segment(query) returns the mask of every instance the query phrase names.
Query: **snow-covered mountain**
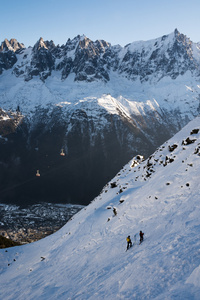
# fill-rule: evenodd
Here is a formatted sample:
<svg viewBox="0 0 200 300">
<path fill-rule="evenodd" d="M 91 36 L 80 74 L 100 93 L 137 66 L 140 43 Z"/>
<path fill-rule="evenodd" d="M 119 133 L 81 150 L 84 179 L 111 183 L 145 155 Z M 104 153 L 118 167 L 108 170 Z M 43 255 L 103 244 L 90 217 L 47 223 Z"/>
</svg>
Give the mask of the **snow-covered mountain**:
<svg viewBox="0 0 200 300">
<path fill-rule="evenodd" d="M 0 294 L 2 299 L 25 299 L 29 300 L 34 299 L 88 299 L 175 299 L 199 299 L 200 291 L 200 243 L 199 236 L 200 222 L 199 218 L 200 212 L 199 197 L 200 183 L 199 179 L 200 161 L 200 117 L 197 117 L 172 138 L 159 147 L 148 159 L 143 161 L 142 156 L 137 156 L 124 167 L 103 189 L 100 195 L 90 204 L 79 212 L 64 227 L 54 234 L 40 241 L 23 246 L 0 250 L 0 277 L 1 287 Z M 126 252 L 126 238 L 130 234 L 134 246 Z M 139 246 L 139 230 L 144 232 L 144 242 Z M 118 215 L 113 214 L 114 206 Z"/>
<path fill-rule="evenodd" d="M 70 74 L 74 74 L 74 81 L 85 81 L 90 82 L 100 80 L 107 82 L 111 79 L 111 71 L 121 74 L 125 77 L 134 80 L 140 79 L 141 82 L 150 80 L 156 82 L 166 76 L 175 79 L 180 75 L 184 75 L 187 71 L 191 72 L 193 76 L 200 76 L 200 51 L 199 44 L 194 43 L 184 35 L 179 33 L 177 29 L 172 33 L 156 39 L 145 42 L 141 41 L 129 44 L 124 47 L 118 45 L 114 46 L 103 40 L 98 40 L 94 42 L 85 36 L 78 36 L 71 40 L 69 38 L 65 45 L 57 46 L 51 41 L 44 41 L 42 37 L 32 48 L 26 49 L 23 44 L 18 43 L 15 39 L 11 39 L 9 43 L 7 39 L 2 43 L 0 51 L 0 73 L 13 67 L 12 72 L 18 77 L 22 77 L 27 81 L 31 80 L 34 76 L 39 76 L 41 80 L 44 80 L 53 74 L 53 71 L 60 71 L 61 80 L 68 78 Z M 8 54 L 12 54 L 15 59 L 9 64 L 5 64 L 9 59 Z"/>
<path fill-rule="evenodd" d="M 24 205 L 39 201 L 87 204 L 97 195 L 108 180 L 133 156 L 140 152 L 147 158 L 162 143 L 200 113 L 200 48 L 198 43 L 194 43 L 176 30 L 171 34 L 149 41 L 134 42 L 123 47 L 118 45 L 114 46 L 103 40 L 92 41 L 85 36 L 78 36 L 61 46 L 55 46 L 53 41 L 44 41 L 41 37 L 34 47 L 27 47 L 13 39 L 2 43 L 0 50 L 0 152 L 0 165 L 1 201 Z M 41 174 L 40 180 L 36 180 L 35 174 L 38 169 Z M 58 155 L 63 149 L 65 157 Z"/>
</svg>

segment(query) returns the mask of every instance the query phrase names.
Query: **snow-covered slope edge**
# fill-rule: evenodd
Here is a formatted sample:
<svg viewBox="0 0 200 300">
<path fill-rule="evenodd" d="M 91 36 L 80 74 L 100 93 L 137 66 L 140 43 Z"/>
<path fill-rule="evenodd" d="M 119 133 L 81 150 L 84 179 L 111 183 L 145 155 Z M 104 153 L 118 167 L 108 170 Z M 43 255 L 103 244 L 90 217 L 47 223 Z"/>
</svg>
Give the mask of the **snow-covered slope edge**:
<svg viewBox="0 0 200 300">
<path fill-rule="evenodd" d="M 199 299 L 200 289 L 199 273 L 200 265 L 200 242 L 199 238 L 200 224 L 199 218 L 200 212 L 199 195 L 200 139 L 200 117 L 197 117 L 171 139 L 162 146 L 147 160 L 131 168 L 132 162 L 126 165 L 108 185 L 104 187 L 101 194 L 87 207 L 74 216 L 72 220 L 56 233 L 38 242 L 20 247 L 0 251 L 1 287 L 0 295 L 2 299 Z M 134 247 L 126 252 L 126 237 L 129 233 L 134 243 Z M 141 229 L 145 234 L 145 241 L 140 246 L 138 234 Z M 117 216 L 113 216 L 112 207 L 117 209 Z M 136 242 L 133 240 L 136 234 Z"/>
</svg>

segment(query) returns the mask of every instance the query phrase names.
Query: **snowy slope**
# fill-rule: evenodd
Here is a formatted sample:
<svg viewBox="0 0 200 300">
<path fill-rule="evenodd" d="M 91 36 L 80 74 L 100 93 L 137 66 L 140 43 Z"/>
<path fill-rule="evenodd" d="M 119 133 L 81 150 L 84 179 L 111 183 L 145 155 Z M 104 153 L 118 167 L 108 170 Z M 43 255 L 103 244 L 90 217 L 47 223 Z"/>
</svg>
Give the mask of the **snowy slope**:
<svg viewBox="0 0 200 300">
<path fill-rule="evenodd" d="M 127 112 L 130 117 L 138 116 L 145 117 L 147 113 L 157 111 L 160 116 L 160 121 L 163 122 L 163 118 L 162 114 L 165 110 L 167 114 L 178 112 L 183 124 L 185 119 L 191 120 L 196 116 L 199 109 L 199 102 L 200 88 L 199 81 L 191 76 L 190 72 L 174 80 L 168 77 L 162 79 L 155 85 L 148 83 L 141 83 L 140 81 L 132 82 L 126 78 L 113 74 L 112 72 L 110 81 L 106 85 L 102 82 L 93 82 L 88 84 L 87 82 L 73 82 L 73 75 L 64 82 L 59 79 L 56 73 L 49 78 L 44 82 L 37 78 L 33 78 L 30 82 L 25 82 L 22 78 L 17 78 L 8 72 L 1 75 L 0 86 L 0 106 L 5 110 L 10 110 L 15 111 L 19 105 L 21 113 L 31 121 L 32 116 L 35 115 L 38 109 L 48 109 L 48 113 L 47 117 L 50 119 L 52 110 L 57 106 L 61 107 L 64 119 L 65 112 L 75 110 L 83 104 L 80 103 L 85 102 L 85 106 L 97 101 L 101 103 L 93 107 L 93 113 L 98 115 L 101 106 L 109 113 L 119 114 L 122 110 Z M 110 101 L 114 98 L 114 102 Z"/>
<path fill-rule="evenodd" d="M 129 162 L 103 190 L 101 194 L 89 205 L 78 213 L 64 227 L 54 234 L 42 240 L 24 246 L 0 250 L 0 280 L 1 284 L 0 299 L 82 299 L 199 299 L 200 291 L 200 242 L 199 238 L 200 226 L 199 181 L 200 159 L 200 131 L 192 131 L 200 128 L 200 117 L 197 117 L 171 139 L 162 146 L 147 160 L 132 168 L 133 162 Z M 130 235 L 134 244 L 132 248 L 126 252 L 126 235 Z M 140 245 L 138 233 L 141 229 L 145 234 L 144 242 Z M 117 208 L 117 216 L 113 216 L 112 207 Z"/>
</svg>

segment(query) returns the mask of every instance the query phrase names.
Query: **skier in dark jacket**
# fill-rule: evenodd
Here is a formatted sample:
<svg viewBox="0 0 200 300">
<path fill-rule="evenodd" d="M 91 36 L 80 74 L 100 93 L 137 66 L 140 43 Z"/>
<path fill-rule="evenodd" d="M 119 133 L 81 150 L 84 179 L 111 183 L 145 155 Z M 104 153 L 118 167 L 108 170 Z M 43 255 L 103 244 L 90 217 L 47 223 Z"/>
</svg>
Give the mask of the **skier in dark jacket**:
<svg viewBox="0 0 200 300">
<path fill-rule="evenodd" d="M 139 234 L 140 236 L 140 243 L 144 242 L 143 241 L 143 238 L 144 234 L 141 230 Z"/>
<path fill-rule="evenodd" d="M 129 247 L 132 247 L 132 242 L 130 236 L 129 236 L 126 238 L 127 242 L 127 249 L 128 251 Z"/>
</svg>

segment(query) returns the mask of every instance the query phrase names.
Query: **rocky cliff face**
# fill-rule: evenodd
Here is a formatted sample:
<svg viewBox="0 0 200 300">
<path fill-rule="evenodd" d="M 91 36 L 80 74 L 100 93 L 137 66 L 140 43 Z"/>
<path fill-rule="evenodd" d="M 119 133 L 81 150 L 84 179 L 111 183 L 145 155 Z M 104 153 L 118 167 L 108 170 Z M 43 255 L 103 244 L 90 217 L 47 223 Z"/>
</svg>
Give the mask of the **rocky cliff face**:
<svg viewBox="0 0 200 300">
<path fill-rule="evenodd" d="M 0 49 L 0 74 L 4 73 L 3 72 L 3 70 L 7 70 L 13 67 L 13 66 L 17 61 L 17 59 L 16 52 L 20 51 L 20 50 L 25 48 L 24 45 L 19 43 L 16 39 L 11 39 L 9 42 L 6 38 L 2 43 Z"/>
<path fill-rule="evenodd" d="M 120 73 L 126 73 L 130 79 L 136 80 L 139 75 L 140 81 L 147 81 L 153 79 L 157 81 L 161 79 L 165 76 L 168 76 L 175 80 L 179 75 L 184 75 L 188 70 L 194 75 L 199 76 L 199 62 L 200 48 L 192 43 L 185 35 L 181 34 L 176 30 L 172 34 L 164 36 L 155 40 L 150 41 L 146 43 L 140 42 L 131 44 L 126 46 L 126 53 L 123 58 L 119 68 Z M 198 52 L 198 56 L 194 55 L 196 50 Z"/>
<path fill-rule="evenodd" d="M 83 35 L 67 41 L 65 45 L 57 46 L 51 41 L 44 41 L 41 37 L 33 48 L 26 48 L 15 40 L 5 40 L 0 47 L 0 165 L 1 201 L 24 205 L 42 201 L 87 204 L 97 195 L 108 180 L 112 178 L 125 163 L 138 153 L 147 157 L 161 144 L 200 112 L 199 72 L 200 68 L 200 46 L 176 30 L 171 34 L 146 42 L 134 42 L 124 47 L 112 45 L 102 40 L 92 41 Z M 37 169 L 41 173 L 39 178 L 35 176 Z M 65 155 L 59 155 L 62 150 Z"/>
</svg>

